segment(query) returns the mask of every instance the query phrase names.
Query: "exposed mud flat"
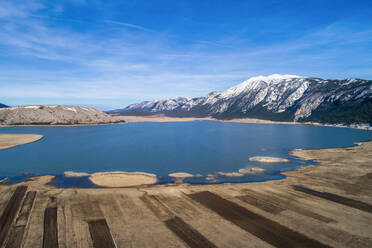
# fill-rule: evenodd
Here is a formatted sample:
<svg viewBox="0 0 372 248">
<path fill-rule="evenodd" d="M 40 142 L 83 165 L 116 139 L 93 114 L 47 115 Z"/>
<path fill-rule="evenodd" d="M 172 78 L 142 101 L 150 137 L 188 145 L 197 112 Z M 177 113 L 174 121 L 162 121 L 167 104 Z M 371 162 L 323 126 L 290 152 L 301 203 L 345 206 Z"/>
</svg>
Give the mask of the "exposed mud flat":
<svg viewBox="0 0 372 248">
<path fill-rule="evenodd" d="M 43 243 L 61 247 L 97 247 L 104 242 L 109 247 L 348 247 L 371 247 L 372 205 L 372 141 L 354 147 L 331 149 L 294 151 L 293 155 L 300 156 L 307 159 L 316 159 L 321 166 L 307 166 L 285 174 L 291 175 L 283 180 L 257 183 L 204 185 L 146 185 L 129 188 L 69 189 L 56 188 L 46 183 L 54 180 L 52 176 L 38 177 L 16 185 L 0 185 L 0 221 L 2 233 L 0 241 L 7 247 L 11 247 L 9 242 L 17 241 L 18 247 L 43 247 Z"/>
</svg>

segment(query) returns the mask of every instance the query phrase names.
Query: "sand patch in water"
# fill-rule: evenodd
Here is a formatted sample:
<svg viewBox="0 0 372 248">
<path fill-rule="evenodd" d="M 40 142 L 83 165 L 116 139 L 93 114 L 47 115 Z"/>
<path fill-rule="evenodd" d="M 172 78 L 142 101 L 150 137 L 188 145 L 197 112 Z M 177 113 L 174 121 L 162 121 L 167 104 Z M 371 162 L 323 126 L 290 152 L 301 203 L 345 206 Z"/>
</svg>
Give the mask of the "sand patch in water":
<svg viewBox="0 0 372 248">
<path fill-rule="evenodd" d="M 264 163 L 268 163 L 285 162 L 289 162 L 289 160 L 284 158 L 272 157 L 260 156 L 257 156 L 249 158 L 250 161 L 252 161 Z"/>
<path fill-rule="evenodd" d="M 117 171 L 119 172 L 104 172 L 96 173 L 92 174 L 89 178 L 94 184 L 105 187 L 128 187 L 144 185 L 149 185 L 157 183 L 157 178 L 155 174 L 146 173 L 142 172 L 123 172 Z"/>
<path fill-rule="evenodd" d="M 64 176 L 67 177 L 80 177 L 87 176 L 91 175 L 89 173 L 81 172 L 66 171 L 65 173 L 64 171 Z"/>
<path fill-rule="evenodd" d="M 25 144 L 34 142 L 39 140 L 44 137 L 42 136 L 44 135 L 32 134 L 0 134 L 0 150 L 6 149 Z"/>
<path fill-rule="evenodd" d="M 185 178 L 194 177 L 194 175 L 189 173 L 181 172 L 177 172 L 179 173 L 174 173 L 168 174 L 169 177 L 180 178 Z"/>
</svg>

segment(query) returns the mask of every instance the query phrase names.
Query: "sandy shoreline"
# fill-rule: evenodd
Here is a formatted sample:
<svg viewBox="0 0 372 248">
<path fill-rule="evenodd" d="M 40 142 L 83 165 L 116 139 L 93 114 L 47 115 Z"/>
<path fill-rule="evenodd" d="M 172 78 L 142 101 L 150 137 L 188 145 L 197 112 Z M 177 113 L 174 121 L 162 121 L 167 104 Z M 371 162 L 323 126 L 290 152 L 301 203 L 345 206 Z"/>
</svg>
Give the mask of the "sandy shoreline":
<svg viewBox="0 0 372 248">
<path fill-rule="evenodd" d="M 116 188 L 119 187 L 131 187 L 150 186 L 156 184 L 157 180 L 157 175 L 143 172 L 127 172 L 123 171 L 107 172 L 97 172 L 92 174 L 81 172 L 67 171 L 63 174 L 67 177 L 80 177 L 89 176 L 89 180 L 96 185 L 109 188 L 112 187 Z M 301 150 L 297 149 L 291 150 L 290 154 L 305 161 L 310 160 L 314 160 L 321 164 L 333 157 L 330 153 L 335 153 L 338 155 L 344 151 L 348 151 L 354 147 L 366 147 L 372 151 L 372 141 L 368 141 L 366 142 L 359 142 L 352 146 L 340 148 L 333 148 Z M 265 171 L 264 169 L 256 167 L 240 169 L 238 171 L 228 172 L 217 172 L 213 174 L 203 175 L 198 174 L 196 175 L 184 172 L 170 173 L 168 176 L 172 178 L 179 179 L 194 177 L 205 177 L 206 181 L 211 181 L 215 182 L 217 176 L 234 177 L 241 177 L 246 174 L 255 173 L 260 173 Z M 287 159 L 272 157 L 251 157 L 250 160 L 264 163 L 283 162 L 288 162 Z M 305 168 L 314 168 L 310 165 L 305 165 L 297 168 L 293 171 L 279 173 L 283 175 L 289 175 Z M 245 182 L 243 183 L 235 183 L 238 184 L 252 183 L 250 182 Z M 264 181 L 269 183 L 270 180 Z M 285 178 L 280 180 L 286 180 Z M 166 185 L 165 183 L 160 185 Z"/>
<path fill-rule="evenodd" d="M 43 135 L 33 134 L 0 134 L 0 150 L 2 150 L 30 143 L 35 142 L 43 138 Z"/>
<path fill-rule="evenodd" d="M 224 122 L 243 123 L 247 123 L 268 124 L 302 124 L 304 123 L 290 122 L 280 122 L 265 120 L 249 118 L 236 119 L 228 120 L 222 120 L 210 117 L 199 118 L 195 117 L 170 117 L 162 115 L 153 115 L 149 116 L 122 116 L 120 117 L 128 123 L 133 122 L 179 122 L 200 121 L 215 121 Z"/>
<path fill-rule="evenodd" d="M 195 117 L 170 117 L 162 115 L 152 115 L 150 116 L 114 116 L 118 118 L 118 122 L 106 123 L 102 123 L 90 124 L 91 123 L 84 124 L 77 124 L 65 125 L 57 124 L 47 125 L 42 124 L 34 125 L 30 124 L 22 125 L 0 125 L 0 127 L 36 127 L 34 126 L 41 127 L 68 127 L 91 126 L 95 126 L 110 125 L 130 123 L 139 122 L 180 122 L 203 121 L 215 121 L 222 122 L 243 123 L 266 124 L 289 124 L 306 125 L 310 125 L 309 123 L 291 122 L 283 122 L 266 120 L 250 118 L 246 118 L 226 120 L 218 119 L 210 117 L 205 117 L 201 118 Z"/>
<path fill-rule="evenodd" d="M 116 122 L 106 123 L 95 123 L 69 124 L 49 124 L 51 125 L 45 124 L 34 124 L 16 125 L 6 125 L 0 124 L 0 131 L 2 127 L 77 127 L 96 126 L 102 126 L 111 125 L 122 124 L 126 124 L 126 121 L 122 119 L 120 119 L 120 120 Z"/>
<path fill-rule="evenodd" d="M 94 184 L 98 186 L 109 188 L 114 187 L 114 188 L 123 187 L 132 187 L 148 185 L 150 186 L 156 184 L 161 177 L 161 176 L 154 174 L 143 172 L 128 172 L 124 171 L 104 172 L 89 173 L 83 172 L 65 171 L 63 175 L 67 178 L 80 178 L 87 177 Z M 235 172 L 216 172 L 213 174 L 209 174 L 204 176 L 200 174 L 192 174 L 185 172 L 177 172 L 168 174 L 168 178 L 169 177 L 175 180 L 175 183 L 183 182 L 183 179 L 190 178 L 204 178 L 209 182 L 212 177 L 214 182 L 218 176 L 233 177 L 242 177 L 247 174 L 256 173 L 260 173 L 265 171 L 264 169 L 256 167 L 252 167 L 250 168 L 242 168 Z M 167 184 L 172 184 L 170 183 L 164 183 Z"/>
<path fill-rule="evenodd" d="M 347 128 L 365 130 L 372 130 L 372 127 L 369 126 L 359 125 L 358 124 L 349 126 L 340 124 L 328 124 L 308 122 L 302 122 L 274 121 L 252 118 L 239 118 L 227 120 L 212 118 L 214 117 L 205 117 L 201 118 L 195 117 L 172 117 L 166 116 L 159 114 L 160 115 L 142 116 L 113 116 L 118 119 L 116 122 L 108 123 L 82 124 L 62 125 L 58 124 L 54 125 L 0 125 L 0 127 L 38 127 L 74 127 L 95 126 L 99 126 L 121 124 L 140 122 L 180 122 L 203 121 L 213 121 L 235 123 L 260 124 L 271 124 L 292 125 L 296 125 L 317 126 L 326 127 Z"/>
<path fill-rule="evenodd" d="M 224 122 L 237 123 L 260 124 L 271 124 L 294 125 L 318 126 L 326 127 L 349 128 L 355 129 L 368 130 L 372 130 L 372 127 L 353 125 L 348 126 L 339 124 L 326 124 L 310 122 L 302 122 L 274 121 L 252 118 L 237 118 L 228 120 L 218 119 L 211 117 L 198 118 L 196 117 L 171 117 L 160 114 L 155 115 L 147 116 L 120 116 L 121 119 L 128 123 L 135 122 L 179 122 L 202 121 L 213 121 Z"/>
</svg>

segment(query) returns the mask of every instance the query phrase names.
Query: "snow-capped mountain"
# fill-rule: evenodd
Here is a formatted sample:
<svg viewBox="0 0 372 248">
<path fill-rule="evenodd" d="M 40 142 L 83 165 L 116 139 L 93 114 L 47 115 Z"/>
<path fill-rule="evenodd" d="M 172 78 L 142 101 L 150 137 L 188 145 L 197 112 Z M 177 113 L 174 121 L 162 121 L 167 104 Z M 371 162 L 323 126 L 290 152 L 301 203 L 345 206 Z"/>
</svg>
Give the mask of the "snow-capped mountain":
<svg viewBox="0 0 372 248">
<path fill-rule="evenodd" d="M 109 113 L 124 114 L 147 113 L 162 113 L 172 116 L 211 116 L 217 118 L 224 119 L 248 117 L 284 121 L 311 121 L 335 123 L 372 123 L 372 80 L 352 79 L 326 79 L 288 75 L 272 74 L 274 75 L 253 77 L 223 92 L 212 92 L 205 97 L 191 98 L 180 98 L 165 100 L 148 101 L 130 105 L 126 108 L 112 111 Z"/>
</svg>

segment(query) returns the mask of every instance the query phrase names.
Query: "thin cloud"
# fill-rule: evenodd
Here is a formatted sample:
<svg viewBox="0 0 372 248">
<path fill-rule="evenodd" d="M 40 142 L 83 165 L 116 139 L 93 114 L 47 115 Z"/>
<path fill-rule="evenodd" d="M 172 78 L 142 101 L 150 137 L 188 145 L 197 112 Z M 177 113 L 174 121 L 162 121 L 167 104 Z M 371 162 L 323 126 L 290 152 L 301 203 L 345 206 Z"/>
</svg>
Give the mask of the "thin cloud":
<svg viewBox="0 0 372 248">
<path fill-rule="evenodd" d="M 146 28 L 138 25 L 122 22 L 110 20 L 105 20 L 106 23 L 108 23 L 122 26 L 131 28 L 139 30 L 148 32 L 152 32 L 152 30 Z"/>
<path fill-rule="evenodd" d="M 277 73 L 339 78 L 353 76 L 367 78 L 372 76 L 370 68 L 372 60 L 363 54 L 370 54 L 371 29 L 347 27 L 344 23 L 333 24 L 286 40 L 274 40 L 269 42 L 254 44 L 246 34 L 239 36 L 210 37 L 184 38 L 171 33 L 156 32 L 142 26 L 113 20 L 95 19 L 93 24 L 87 21 L 64 18 L 60 16 L 46 15 L 45 11 L 38 11 L 37 6 L 24 12 L 16 12 L 17 6 L 8 1 L 7 10 L 3 12 L 0 24 L 0 58 L 3 63 L 0 69 L 0 99 L 18 99 L 20 104 L 28 104 L 23 99 L 32 98 L 40 100 L 54 98 L 58 101 L 75 103 L 81 101 L 95 103 L 100 101 L 118 107 L 141 100 L 159 99 L 180 96 L 192 97 L 205 95 L 210 91 L 226 89 L 252 76 Z M 84 32 L 79 28 L 84 26 Z"/>
<path fill-rule="evenodd" d="M 23 18 L 27 17 L 30 13 L 45 8 L 43 4 L 33 1 L 23 2 L 3 0 L 1 3 L 0 10 L 0 19 L 5 18 L 19 17 Z"/>
</svg>

